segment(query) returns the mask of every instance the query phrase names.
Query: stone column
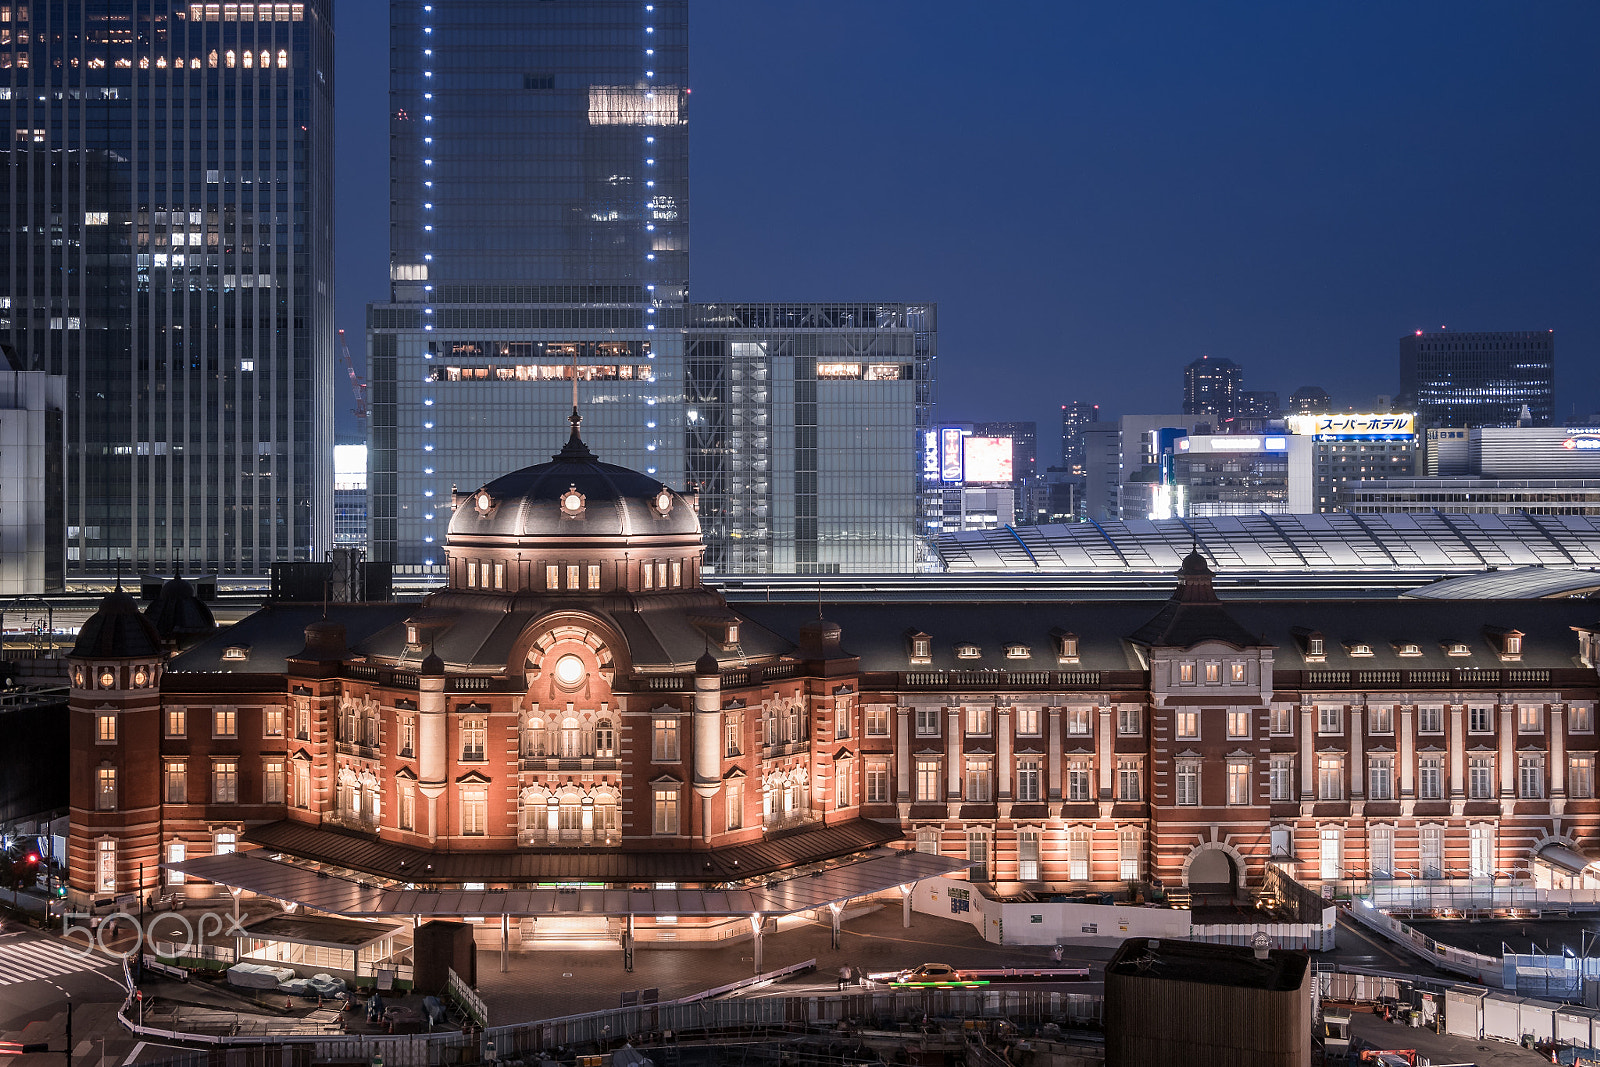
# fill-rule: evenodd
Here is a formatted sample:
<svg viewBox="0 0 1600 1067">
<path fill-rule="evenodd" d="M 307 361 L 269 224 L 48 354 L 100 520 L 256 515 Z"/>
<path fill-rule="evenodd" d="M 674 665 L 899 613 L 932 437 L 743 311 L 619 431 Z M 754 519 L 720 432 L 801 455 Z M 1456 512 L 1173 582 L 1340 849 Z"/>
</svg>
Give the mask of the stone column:
<svg viewBox="0 0 1600 1067">
<path fill-rule="evenodd" d="M 1402 705 L 1399 709 L 1399 721 L 1397 731 L 1397 760 L 1399 765 L 1400 793 L 1403 817 L 1411 817 L 1415 800 L 1415 762 L 1414 713 L 1412 705 Z"/>
<path fill-rule="evenodd" d="M 1363 764 L 1363 745 L 1364 707 L 1351 706 L 1349 713 L 1349 744 L 1351 775 L 1351 800 L 1359 801 L 1364 797 L 1366 783 Z"/>
<path fill-rule="evenodd" d="M 1448 740 L 1450 767 L 1450 796 L 1452 804 L 1452 814 L 1459 816 L 1464 809 L 1465 787 L 1465 705 L 1446 705 L 1449 719 L 1449 733 Z"/>
<path fill-rule="evenodd" d="M 1115 770 L 1115 734 L 1112 720 L 1113 715 L 1111 706 L 1098 708 L 1096 744 L 1096 759 L 1098 767 L 1097 783 L 1098 799 L 1102 802 L 1113 800 L 1113 777 Z"/>
<path fill-rule="evenodd" d="M 1565 791 L 1565 769 L 1564 704 L 1550 704 L 1547 727 L 1551 815 L 1560 815 L 1564 807 Z"/>
<path fill-rule="evenodd" d="M 912 795 L 911 790 L 911 738 L 909 722 L 913 709 L 902 706 L 896 708 L 896 733 L 895 740 L 897 791 L 897 802 L 903 806 L 909 804 Z M 902 812 L 902 818 L 907 813 Z"/>
<path fill-rule="evenodd" d="M 430 656 L 419 678 L 418 705 L 418 758 L 419 776 L 418 789 L 427 800 L 428 837 L 430 844 L 435 843 L 440 835 L 440 816 L 438 800 L 447 788 L 449 760 L 444 672 L 436 657 Z M 437 671 L 430 669 L 436 664 Z"/>
<path fill-rule="evenodd" d="M 1498 753 L 1499 771 L 1499 794 L 1505 815 L 1511 814 L 1510 807 L 1517 794 L 1517 762 L 1516 749 L 1517 727 L 1515 705 L 1499 705 L 1497 709 L 1499 721 Z"/>
</svg>

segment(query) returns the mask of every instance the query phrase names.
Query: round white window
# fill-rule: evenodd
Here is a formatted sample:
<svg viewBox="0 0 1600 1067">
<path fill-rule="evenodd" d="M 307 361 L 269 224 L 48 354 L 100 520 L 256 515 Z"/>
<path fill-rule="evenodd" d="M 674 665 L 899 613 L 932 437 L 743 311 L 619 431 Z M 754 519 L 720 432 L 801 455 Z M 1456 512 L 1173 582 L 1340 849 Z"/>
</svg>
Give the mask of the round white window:
<svg viewBox="0 0 1600 1067">
<path fill-rule="evenodd" d="M 561 657 L 557 661 L 554 668 L 556 680 L 564 686 L 575 686 L 583 679 L 585 671 L 582 659 L 578 656 L 569 654 Z"/>
</svg>

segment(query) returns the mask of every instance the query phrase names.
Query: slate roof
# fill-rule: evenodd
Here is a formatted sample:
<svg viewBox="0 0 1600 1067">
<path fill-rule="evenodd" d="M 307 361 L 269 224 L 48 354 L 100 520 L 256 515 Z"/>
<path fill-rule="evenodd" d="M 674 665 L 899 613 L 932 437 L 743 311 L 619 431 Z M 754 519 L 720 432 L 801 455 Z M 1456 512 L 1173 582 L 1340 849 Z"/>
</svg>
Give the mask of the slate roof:
<svg viewBox="0 0 1600 1067">
<path fill-rule="evenodd" d="M 71 656 L 83 658 L 155 658 L 162 654 L 162 639 L 155 626 L 141 612 L 133 597 L 121 589 L 120 585 L 103 599 L 98 609 L 84 623 L 73 646 Z"/>
<path fill-rule="evenodd" d="M 436 851 L 377 840 L 368 835 L 284 820 L 255 827 L 244 834 L 246 841 L 279 853 L 415 883 L 582 881 L 616 883 L 665 881 L 688 882 L 725 882 L 754 877 L 807 863 L 844 856 L 904 838 L 899 826 L 862 820 L 795 830 L 754 843 L 707 850 L 615 850 L 599 848 L 524 848 L 513 851 Z"/>
</svg>

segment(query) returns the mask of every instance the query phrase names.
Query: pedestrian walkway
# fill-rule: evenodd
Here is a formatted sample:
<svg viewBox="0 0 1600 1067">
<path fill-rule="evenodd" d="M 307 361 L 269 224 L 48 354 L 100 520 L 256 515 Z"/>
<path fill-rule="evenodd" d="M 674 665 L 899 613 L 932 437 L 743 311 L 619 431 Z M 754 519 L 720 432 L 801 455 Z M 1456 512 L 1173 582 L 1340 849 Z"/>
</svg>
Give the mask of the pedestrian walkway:
<svg viewBox="0 0 1600 1067">
<path fill-rule="evenodd" d="M 0 942 L 0 986 L 56 977 L 65 974 L 96 970 L 110 965 L 102 956 L 84 951 L 80 944 L 61 944 L 44 940 Z"/>
</svg>

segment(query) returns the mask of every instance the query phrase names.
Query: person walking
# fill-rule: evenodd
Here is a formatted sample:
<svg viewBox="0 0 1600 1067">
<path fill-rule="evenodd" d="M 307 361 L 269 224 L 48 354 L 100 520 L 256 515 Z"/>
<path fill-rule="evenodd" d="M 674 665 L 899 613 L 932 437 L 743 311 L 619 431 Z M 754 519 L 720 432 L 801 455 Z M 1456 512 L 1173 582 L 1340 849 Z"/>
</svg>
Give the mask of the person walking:
<svg viewBox="0 0 1600 1067">
<path fill-rule="evenodd" d="M 1052 962 L 1059 965 L 1062 961 L 1063 957 L 1063 950 L 1060 945 L 1056 945 L 1052 950 L 1051 957 Z"/>
<path fill-rule="evenodd" d="M 853 979 L 853 968 L 847 963 L 839 967 L 838 978 L 838 990 L 842 992 Z"/>
</svg>

